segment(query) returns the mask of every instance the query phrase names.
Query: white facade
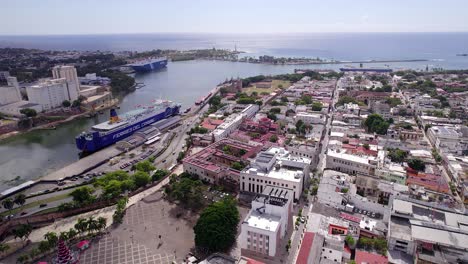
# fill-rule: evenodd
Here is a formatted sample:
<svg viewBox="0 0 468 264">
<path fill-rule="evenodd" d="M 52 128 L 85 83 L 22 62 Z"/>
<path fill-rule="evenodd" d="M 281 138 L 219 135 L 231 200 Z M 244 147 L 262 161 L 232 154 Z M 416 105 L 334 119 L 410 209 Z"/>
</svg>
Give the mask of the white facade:
<svg viewBox="0 0 468 264">
<path fill-rule="evenodd" d="M 429 140 L 433 145 L 435 147 L 440 150 L 444 150 L 445 152 L 454 153 L 458 153 L 462 151 L 462 145 L 461 147 L 462 137 L 462 133 L 459 133 L 455 128 L 444 126 L 435 126 L 429 128 L 427 132 L 427 136 Z"/>
<path fill-rule="evenodd" d="M 331 169 L 350 174 L 354 175 L 358 173 L 369 175 L 374 175 L 378 164 L 377 160 L 373 157 L 367 157 L 359 156 L 331 151 L 328 151 L 326 161 L 326 167 Z"/>
<path fill-rule="evenodd" d="M 295 121 L 302 120 L 304 123 L 309 124 L 320 124 L 324 123 L 324 120 L 322 115 L 320 114 L 313 114 L 305 112 L 298 112 L 295 117 Z"/>
<path fill-rule="evenodd" d="M 292 218 L 292 195 L 291 190 L 272 186 L 268 186 L 263 193 L 256 197 L 252 202 L 252 207 L 241 226 L 241 233 L 238 240 L 240 244 L 241 249 L 272 257 L 274 257 L 280 250 L 281 239 L 285 237 L 287 230 Z"/>
<path fill-rule="evenodd" d="M 77 100 L 80 94 L 79 95 L 80 88 L 80 84 L 75 67 L 71 66 L 55 66 L 52 70 L 53 77 L 54 79 L 58 79 L 65 78 L 66 80 L 70 101 L 72 101 Z"/>
<path fill-rule="evenodd" d="M 29 102 L 41 105 L 43 110 L 49 110 L 61 106 L 64 100 L 71 100 L 68 92 L 67 81 L 64 79 L 54 79 L 52 80 L 48 80 L 33 86 L 27 87 L 27 91 Z"/>
<path fill-rule="evenodd" d="M 0 87 L 0 105 L 10 104 L 13 103 L 21 101 L 21 94 L 19 88 L 18 82 L 16 77 L 7 77 L 7 86 L 4 86 Z"/>
<path fill-rule="evenodd" d="M 284 148 L 272 148 L 267 151 L 259 153 L 253 163 L 241 172 L 240 181 L 240 190 L 242 191 L 254 193 L 262 193 L 266 186 L 271 185 L 275 187 L 281 187 L 293 190 L 294 199 L 298 200 L 302 193 L 304 180 L 308 180 L 310 172 L 310 159 L 292 156 Z"/>
<path fill-rule="evenodd" d="M 230 116 L 225 119 L 224 123 L 223 123 L 216 128 L 212 133 L 214 136 L 216 141 L 227 137 L 238 128 L 244 119 L 248 118 L 252 118 L 259 109 L 259 106 L 255 104 L 252 104 L 247 106 L 239 113 L 235 114 L 231 114 Z"/>
</svg>

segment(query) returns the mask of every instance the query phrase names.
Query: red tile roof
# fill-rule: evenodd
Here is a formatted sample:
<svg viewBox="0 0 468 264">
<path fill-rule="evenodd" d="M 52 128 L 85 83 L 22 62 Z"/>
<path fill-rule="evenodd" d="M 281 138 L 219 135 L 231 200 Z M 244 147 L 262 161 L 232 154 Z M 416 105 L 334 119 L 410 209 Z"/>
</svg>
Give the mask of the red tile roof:
<svg viewBox="0 0 468 264">
<path fill-rule="evenodd" d="M 387 257 L 378 254 L 366 252 L 364 251 L 356 250 L 356 254 L 355 259 L 356 264 L 365 264 L 363 263 L 370 264 L 386 264 L 389 262 L 388 261 Z"/>
<path fill-rule="evenodd" d="M 296 262 L 296 264 L 307 264 L 314 238 L 314 236 L 315 234 L 311 232 L 306 232 L 304 236 Z"/>
</svg>

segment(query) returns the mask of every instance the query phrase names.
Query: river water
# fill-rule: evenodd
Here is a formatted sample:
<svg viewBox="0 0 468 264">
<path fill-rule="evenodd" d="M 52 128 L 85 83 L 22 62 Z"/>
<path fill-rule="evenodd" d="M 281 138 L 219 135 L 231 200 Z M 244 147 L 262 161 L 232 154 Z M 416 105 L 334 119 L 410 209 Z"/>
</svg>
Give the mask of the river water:
<svg viewBox="0 0 468 264">
<path fill-rule="evenodd" d="M 198 60 L 169 63 L 168 68 L 161 71 L 135 75 L 136 82 L 143 82 L 146 86 L 121 98 L 121 112 L 133 109 L 140 104 L 147 104 L 155 99 L 162 98 L 181 103 L 184 109 L 192 105 L 194 101 L 215 87 L 214 86 L 227 78 L 246 77 L 260 74 L 269 75 L 293 72 L 295 68 L 336 69 L 344 65 L 303 65 L 299 66 L 291 65 L 270 65 L 215 61 Z M 56 170 L 78 160 L 78 152 L 74 144 L 74 137 L 81 132 L 87 130 L 92 126 L 107 119 L 107 115 L 103 114 L 96 118 L 79 120 L 59 126 L 56 130 L 37 131 L 9 138 L 0 142 L 0 190 L 3 190 L 27 180 L 36 179 L 46 174 Z M 404 68 L 425 69 L 427 62 L 414 62 L 412 63 L 389 63 L 392 68 Z M 21 180 L 10 181 L 19 176 Z M 377 64 L 372 64 L 372 66 L 384 66 Z M 468 65 L 464 60 L 463 65 Z"/>
</svg>

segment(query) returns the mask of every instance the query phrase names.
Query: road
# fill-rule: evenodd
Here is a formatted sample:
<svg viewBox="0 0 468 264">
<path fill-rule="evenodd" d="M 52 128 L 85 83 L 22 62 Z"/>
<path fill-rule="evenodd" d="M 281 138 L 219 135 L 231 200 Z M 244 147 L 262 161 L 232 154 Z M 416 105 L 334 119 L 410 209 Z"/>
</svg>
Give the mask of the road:
<svg viewBox="0 0 468 264">
<path fill-rule="evenodd" d="M 333 120 L 334 106 L 338 99 L 338 94 L 337 90 L 338 82 L 334 89 L 330 108 L 327 114 L 327 120 L 322 133 L 321 142 L 320 140 L 321 145 L 320 150 L 318 155 L 319 159 L 316 167 L 318 176 L 322 174 L 325 168 L 326 164 L 326 151 L 328 148 L 329 137 L 329 133 L 331 129 L 331 124 Z M 286 263 L 295 263 L 301 245 L 300 243 L 302 234 L 305 230 L 306 224 L 301 223 L 298 230 L 296 230 L 291 238 L 291 247 L 289 255 Z M 312 212 L 313 203 L 310 203 L 309 206 L 302 206 L 303 217 Z"/>
</svg>

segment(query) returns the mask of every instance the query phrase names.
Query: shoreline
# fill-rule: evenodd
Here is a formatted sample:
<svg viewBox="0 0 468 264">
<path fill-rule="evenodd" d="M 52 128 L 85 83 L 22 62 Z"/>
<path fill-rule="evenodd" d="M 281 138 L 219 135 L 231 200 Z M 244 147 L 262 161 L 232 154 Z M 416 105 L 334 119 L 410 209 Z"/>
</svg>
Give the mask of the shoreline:
<svg viewBox="0 0 468 264">
<path fill-rule="evenodd" d="M 353 64 L 366 63 L 370 64 L 381 63 L 397 63 L 402 62 L 400 63 L 411 62 L 428 62 L 432 60 L 426 59 L 409 59 L 387 60 L 368 60 L 346 61 L 302 61 L 288 62 L 280 63 L 270 62 L 250 61 L 238 60 L 218 59 L 200 58 L 199 60 L 221 61 L 232 62 L 249 63 L 254 64 L 277 65 L 279 66 L 284 65 L 321 65 L 344 64 Z M 196 60 L 198 59 L 193 59 Z"/>
<path fill-rule="evenodd" d="M 57 126 L 61 125 L 62 124 L 70 123 L 77 119 L 86 118 L 92 111 L 89 110 L 82 113 L 76 115 L 70 116 L 65 119 L 56 121 L 53 122 L 40 125 L 39 126 L 30 128 L 24 131 L 20 131 L 18 130 L 10 132 L 0 135 L 0 142 L 7 139 L 12 137 L 21 135 L 26 134 L 30 132 L 41 130 L 55 130 Z M 110 104 L 100 108 L 99 109 L 94 111 L 99 111 L 108 109 L 118 104 L 119 100 L 115 97 L 112 102 Z"/>
</svg>

